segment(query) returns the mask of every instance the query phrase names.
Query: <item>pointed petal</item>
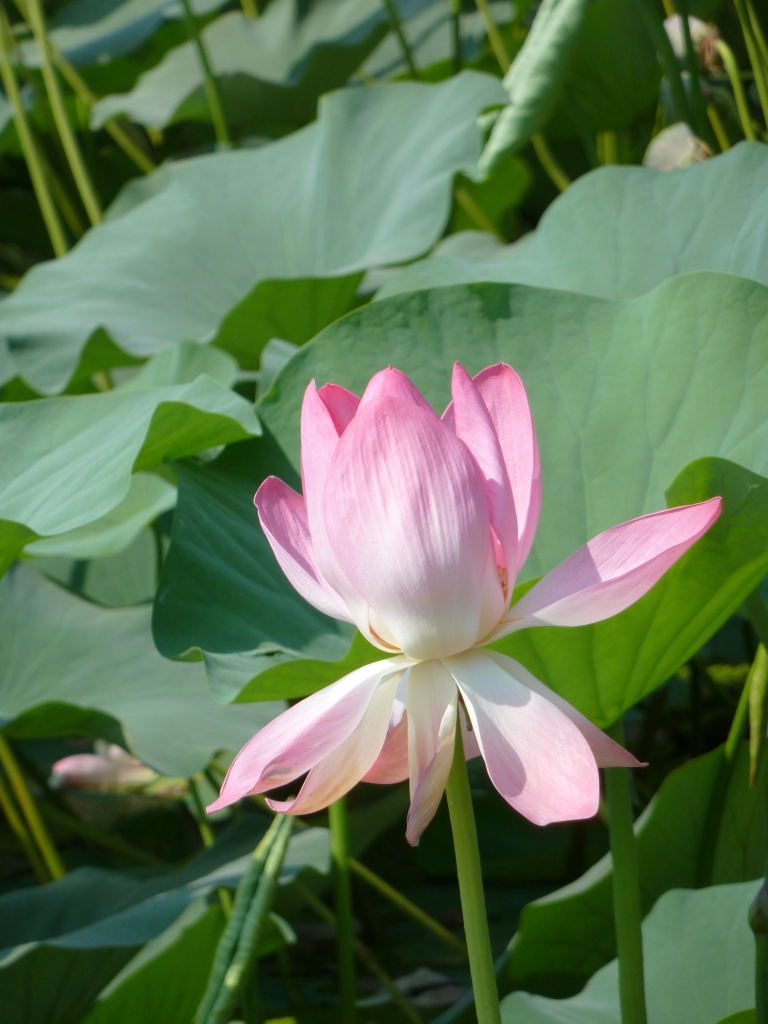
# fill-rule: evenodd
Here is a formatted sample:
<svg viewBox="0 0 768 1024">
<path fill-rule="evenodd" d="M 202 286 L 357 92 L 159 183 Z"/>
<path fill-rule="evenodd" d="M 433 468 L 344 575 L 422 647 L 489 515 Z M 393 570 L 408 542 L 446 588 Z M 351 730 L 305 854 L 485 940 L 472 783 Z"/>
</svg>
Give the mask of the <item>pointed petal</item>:
<svg viewBox="0 0 768 1024">
<path fill-rule="evenodd" d="M 360 398 L 348 390 L 338 385 L 332 384 L 326 384 L 318 390 L 318 394 L 329 413 L 339 437 L 355 416 L 360 403 Z"/>
<path fill-rule="evenodd" d="M 522 665 L 501 653 L 486 649 L 487 655 L 511 676 L 548 700 L 563 712 L 576 726 L 587 741 L 599 767 L 626 767 L 633 768 L 646 767 L 640 762 L 628 751 L 609 737 L 563 698 L 536 678 Z"/>
<path fill-rule="evenodd" d="M 560 821 L 588 818 L 596 813 L 599 800 L 599 777 L 595 759 L 584 736 L 569 718 L 552 703 L 516 679 L 482 651 L 470 651 L 444 662 L 460 688 L 491 780 L 504 799 L 528 819 L 539 825 Z"/>
<path fill-rule="evenodd" d="M 538 521 L 541 503 L 541 480 L 538 449 L 532 415 L 524 385 L 513 369 L 504 363 L 499 363 L 483 370 L 472 379 L 491 417 L 505 461 L 514 500 L 518 528 L 517 571 L 522 567 L 531 549 Z M 443 417 L 446 422 L 454 422 L 454 408 L 451 402 Z"/>
<path fill-rule="evenodd" d="M 274 476 L 266 479 L 259 488 L 253 501 L 258 509 L 259 521 L 280 566 L 291 584 L 308 602 L 325 614 L 351 622 L 352 618 L 343 601 L 323 578 L 315 562 L 309 530 L 304 499 L 280 479 Z"/>
<path fill-rule="evenodd" d="M 436 812 L 443 794 L 450 769 L 454 751 L 458 693 L 454 680 L 442 662 L 432 660 L 419 663 L 410 669 L 406 705 L 409 726 L 408 743 L 411 803 L 408 815 L 406 837 L 410 845 L 417 845 L 421 834 Z"/>
<path fill-rule="evenodd" d="M 399 680 L 396 674 L 383 679 L 375 689 L 359 724 L 348 737 L 311 769 L 295 799 L 286 801 L 268 800 L 270 807 L 277 812 L 296 814 L 308 814 L 323 809 L 349 791 L 368 771 L 377 758 L 385 740 L 392 710 L 392 705 Z"/>
<path fill-rule="evenodd" d="M 518 530 L 513 495 L 507 470 L 497 434 L 489 413 L 476 387 L 462 366 L 458 362 L 454 364 L 452 381 L 453 409 L 456 436 L 466 444 L 477 462 L 483 476 L 488 503 L 491 525 L 499 542 L 503 559 L 502 565 L 506 572 L 506 593 L 507 599 L 513 588 L 517 565 Z"/>
<path fill-rule="evenodd" d="M 577 626 L 599 621 L 619 613 L 644 595 L 677 560 L 705 533 L 720 514 L 722 502 L 719 497 L 698 504 L 679 507 L 644 516 L 608 530 L 599 535 L 551 571 L 511 608 L 495 637 L 519 629 L 540 625 Z"/>
<path fill-rule="evenodd" d="M 222 786 L 219 798 L 208 808 L 209 812 L 228 806 L 246 795 L 264 792 L 292 781 L 309 770 L 346 740 L 358 725 L 380 681 L 393 673 L 399 673 L 403 667 L 399 659 L 394 658 L 366 665 L 301 701 L 271 721 L 246 744 L 232 763 Z"/>
<path fill-rule="evenodd" d="M 469 451 L 436 417 L 408 400 L 385 398 L 362 406 L 341 439 L 328 472 L 324 510 L 330 544 L 343 572 L 404 652 L 419 660 L 465 650 L 479 638 L 485 569 L 491 550 L 490 524 L 482 476 Z"/>
<path fill-rule="evenodd" d="M 390 366 L 374 375 L 368 383 L 361 402 L 361 408 L 386 398 L 395 398 L 410 402 L 433 416 L 437 416 L 432 407 L 406 375 L 399 370 Z"/>
</svg>

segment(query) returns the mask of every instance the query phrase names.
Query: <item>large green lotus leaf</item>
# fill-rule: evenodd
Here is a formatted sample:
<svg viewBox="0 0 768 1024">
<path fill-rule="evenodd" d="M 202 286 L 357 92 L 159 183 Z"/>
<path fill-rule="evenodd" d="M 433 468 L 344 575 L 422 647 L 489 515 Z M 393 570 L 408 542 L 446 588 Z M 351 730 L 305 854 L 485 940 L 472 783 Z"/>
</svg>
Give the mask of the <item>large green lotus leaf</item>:
<svg viewBox="0 0 768 1024">
<path fill-rule="evenodd" d="M 221 886 L 235 887 L 247 865 L 251 853 L 268 822 L 248 816 L 237 821 L 212 847 L 201 852 L 181 868 L 164 871 L 145 878 L 126 872 L 90 867 L 76 869 L 48 886 L 16 890 L 0 897 L 0 1000 L 5 1024 L 75 1024 L 104 987 L 144 945 L 162 935 L 187 910 Z M 300 864 L 316 869 L 316 833 L 322 833 L 327 850 L 327 830 L 311 829 L 294 834 L 288 852 L 297 871 Z M 295 876 L 295 870 L 280 878 L 283 884 L 289 884 Z M 280 943 L 280 935 L 272 933 L 272 943 Z"/>
<path fill-rule="evenodd" d="M 696 888 L 702 885 L 733 883 L 760 878 L 764 871 L 765 851 L 768 840 L 768 805 L 765 798 L 768 766 L 764 760 L 756 787 L 749 787 L 749 751 L 745 741 L 731 766 L 726 762 L 722 747 L 691 761 L 668 775 L 655 798 L 635 824 L 643 911 L 645 915 L 663 893 L 673 888 Z M 504 984 L 515 989 L 558 991 L 565 995 L 579 991 L 591 975 L 617 955 L 613 922 L 612 861 L 609 853 L 581 878 L 567 886 L 527 905 L 522 911 L 518 931 L 510 945 Z"/>
<path fill-rule="evenodd" d="M 645 26 L 640 7 L 635 0 L 598 0 L 587 8 L 577 42 L 564 79 L 561 102 L 546 126 L 547 136 L 567 135 L 573 136 L 585 131 L 591 134 L 608 130 L 616 131 L 630 128 L 641 114 L 655 112 L 661 71 L 653 42 Z"/>
<path fill-rule="evenodd" d="M 175 657 L 192 647 L 219 654 L 255 651 L 269 663 L 280 649 L 290 653 L 333 660 L 343 657 L 351 641 L 352 627 L 322 615 L 304 601 L 290 585 L 276 561 L 259 524 L 252 497 L 262 480 L 271 473 L 298 487 L 295 472 L 269 436 L 229 448 L 211 465 L 178 464 L 179 501 L 172 528 L 171 542 L 155 600 L 153 628 L 157 648 L 168 657 Z"/>
<path fill-rule="evenodd" d="M 174 507 L 176 500 L 176 488 L 161 477 L 150 473 L 134 473 L 130 478 L 129 489 L 124 499 L 102 518 L 54 537 L 43 538 L 27 545 L 26 551 L 28 555 L 40 557 L 60 556 L 76 559 L 92 559 L 118 553 L 130 545 L 144 528 L 162 513 Z"/>
<path fill-rule="evenodd" d="M 213 958 L 225 921 L 220 905 L 207 906 L 202 899 L 192 904 L 162 935 L 148 943 L 99 995 L 96 1004 L 83 1020 L 82 1024 L 134 1024 L 140 1020 L 143 1024 L 189 1024 L 202 997 Z"/>
<path fill-rule="evenodd" d="M 643 924 L 648 1024 L 717 1024 L 725 1015 L 754 1007 L 754 940 L 747 922 L 747 911 L 758 887 L 754 881 L 695 890 L 675 889 L 662 896 Z M 502 1020 L 507 1024 L 620 1024 L 617 961 L 612 961 L 592 978 L 582 993 L 568 1000 L 555 1000 L 519 992 L 507 996 L 502 1002 Z"/>
<path fill-rule="evenodd" d="M 67 592 L 28 566 L 19 564 L 0 582 L 0 633 L 4 655 L 0 676 L 0 716 L 7 734 L 44 737 L 68 732 L 101 734 L 105 721 L 112 724 L 108 739 L 120 726 L 135 754 L 157 770 L 171 776 L 188 776 L 202 769 L 218 749 L 235 752 L 283 707 L 279 702 L 240 707 L 223 707 L 212 701 L 202 664 L 171 662 L 157 653 L 150 633 L 150 606 L 118 609 L 104 609 Z"/>
<path fill-rule="evenodd" d="M 8 340 L 21 376 L 36 389 L 51 392 L 65 385 L 89 336 L 100 326 L 128 353 L 145 357 L 181 339 L 205 342 L 214 338 L 227 314 L 263 280 L 344 276 L 375 266 L 411 260 L 434 244 L 449 216 L 453 177 L 458 170 L 473 170 L 481 150 L 476 114 L 505 95 L 497 78 L 466 72 L 438 85 L 403 82 L 339 91 L 321 100 L 319 120 L 302 130 L 261 148 L 189 159 L 161 172 L 160 189 L 119 216 L 90 231 L 66 257 L 34 267 L 16 291 L 0 304 L 0 331 Z"/>
<path fill-rule="evenodd" d="M 547 681 L 599 725 L 607 726 L 668 678 L 702 646 L 754 590 L 768 570 L 768 480 L 722 459 L 702 459 L 685 468 L 667 492 L 668 506 L 691 504 L 719 495 L 724 499 L 721 517 L 700 541 L 684 555 L 645 596 L 619 615 L 589 626 L 561 629 L 550 627 L 520 631 L 492 645 L 525 664 L 541 681 Z"/>
<path fill-rule="evenodd" d="M 6 569 L 26 539 L 69 533 L 109 515 L 128 498 L 133 470 L 148 469 L 167 459 L 177 458 L 258 434 L 260 429 L 251 404 L 210 375 L 222 368 L 228 376 L 232 361 L 224 352 L 187 344 L 185 357 L 174 348 L 160 354 L 127 384 L 106 393 L 2 404 L 0 408 L 0 439 L 5 455 L 0 471 L 0 513 L 5 527 L 0 533 L 0 568 Z M 162 382 L 188 377 L 189 383 Z"/>
<path fill-rule="evenodd" d="M 398 274 L 381 290 L 383 295 L 441 285 L 477 281 L 516 282 L 606 297 L 629 297 L 643 295 L 671 276 L 695 270 L 721 270 L 768 285 L 768 146 L 745 142 L 714 158 L 681 171 L 661 172 L 641 167 L 604 167 L 581 177 L 548 208 L 534 234 L 506 248 L 487 240 L 483 246 L 459 239 L 440 255 L 414 264 Z"/>
<path fill-rule="evenodd" d="M 344 85 L 388 30 L 386 11 L 377 0 L 319 0 L 302 17 L 298 0 L 275 0 L 259 19 L 250 19 L 239 11 L 229 12 L 206 27 L 200 34 L 218 83 L 228 123 L 239 130 L 254 132 L 306 124 L 314 118 L 319 95 Z M 91 123 L 95 129 L 115 115 L 125 115 L 135 122 L 159 129 L 182 119 L 211 119 L 205 98 L 203 73 L 194 43 L 188 42 L 169 51 L 158 65 L 145 72 L 129 93 L 104 97 L 92 108 Z"/>
<path fill-rule="evenodd" d="M 589 6 L 588 0 L 543 0 L 537 12 L 526 40 L 511 65 L 504 79 L 504 87 L 507 94 L 505 105 L 497 117 L 481 159 L 481 166 L 489 170 L 503 155 L 521 148 L 545 123 L 560 99 L 563 84 L 579 39 L 586 12 Z"/>
</svg>

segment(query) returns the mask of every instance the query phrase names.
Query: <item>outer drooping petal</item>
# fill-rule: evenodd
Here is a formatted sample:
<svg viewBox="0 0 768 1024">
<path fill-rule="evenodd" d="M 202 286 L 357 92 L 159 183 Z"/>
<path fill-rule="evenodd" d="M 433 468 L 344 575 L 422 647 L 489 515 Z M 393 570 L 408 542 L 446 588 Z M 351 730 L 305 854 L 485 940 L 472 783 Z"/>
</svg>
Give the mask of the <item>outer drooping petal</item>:
<svg viewBox="0 0 768 1024">
<path fill-rule="evenodd" d="M 478 640 L 484 601 L 484 586 L 500 584 L 485 572 L 492 553 L 489 515 L 482 476 L 470 452 L 433 413 L 408 400 L 388 397 L 362 406 L 340 440 L 328 472 L 325 494 L 324 517 L 332 552 L 352 585 L 372 609 L 372 624 L 381 623 L 386 639 L 417 660 L 449 655 L 467 648 Z"/>
<path fill-rule="evenodd" d="M 360 722 L 350 735 L 311 769 L 295 799 L 283 801 L 269 800 L 269 804 L 275 811 L 296 814 L 307 814 L 320 810 L 341 797 L 360 781 L 376 760 L 383 745 L 386 736 L 399 675 L 393 674 L 381 681 L 374 691 Z"/>
<path fill-rule="evenodd" d="M 292 781 L 311 769 L 349 738 L 361 721 L 378 686 L 387 677 L 404 669 L 401 659 L 394 658 L 365 665 L 293 706 L 266 725 L 244 746 L 231 765 L 223 784 L 219 798 L 208 808 L 209 812 L 226 806 L 249 794 L 261 793 Z"/>
<path fill-rule="evenodd" d="M 519 812 L 536 824 L 591 817 L 596 813 L 599 800 L 599 776 L 594 756 L 580 729 L 555 705 L 517 680 L 483 652 L 471 651 L 444 661 L 460 689 L 491 780 L 503 797 Z"/>
<path fill-rule="evenodd" d="M 409 670 L 406 670 L 400 678 L 392 709 L 387 736 L 376 760 L 363 778 L 365 782 L 380 784 L 390 784 L 400 782 L 408 778 L 408 724 L 405 703 Z"/>
<path fill-rule="evenodd" d="M 645 767 L 632 754 L 598 728 L 564 699 L 536 678 L 522 665 L 503 654 L 487 649 L 486 654 L 507 673 L 556 706 L 574 723 L 587 741 L 599 767 Z"/>
<path fill-rule="evenodd" d="M 518 531 L 513 494 L 496 430 L 489 413 L 473 382 L 460 364 L 455 363 L 452 381 L 453 407 L 453 417 L 456 436 L 463 441 L 475 457 L 484 479 L 491 524 L 501 548 L 503 568 L 506 572 L 505 595 L 508 600 L 516 573 L 517 562 Z"/>
<path fill-rule="evenodd" d="M 304 499 L 277 477 L 269 477 L 262 484 L 257 492 L 254 501 L 258 509 L 260 523 L 281 568 L 293 587 L 311 604 L 325 614 L 348 621 L 353 621 L 344 602 L 323 578 L 316 564 L 310 536 Z"/>
<path fill-rule="evenodd" d="M 551 571 L 509 610 L 494 637 L 516 630 L 538 625 L 577 626 L 599 621 L 617 614 L 642 597 L 712 524 L 720 514 L 722 502 L 719 497 L 698 504 L 679 507 L 644 516 L 608 530 L 596 537 Z"/>
<path fill-rule="evenodd" d="M 411 802 L 407 822 L 406 838 L 411 845 L 417 845 L 421 834 L 436 812 L 445 788 L 454 752 L 458 694 L 455 682 L 442 662 L 432 660 L 420 663 L 412 667 L 409 673 L 406 707 L 408 719 L 408 748 Z"/>
<path fill-rule="evenodd" d="M 513 369 L 506 364 L 500 363 L 482 370 L 472 381 L 491 418 L 504 459 L 513 495 L 517 523 L 518 539 L 516 564 L 509 574 L 512 579 L 528 557 L 538 521 L 541 503 L 541 481 L 538 450 L 533 421 L 524 385 Z M 455 411 L 453 401 L 446 410 L 444 419 L 449 425 L 455 426 Z"/>
</svg>

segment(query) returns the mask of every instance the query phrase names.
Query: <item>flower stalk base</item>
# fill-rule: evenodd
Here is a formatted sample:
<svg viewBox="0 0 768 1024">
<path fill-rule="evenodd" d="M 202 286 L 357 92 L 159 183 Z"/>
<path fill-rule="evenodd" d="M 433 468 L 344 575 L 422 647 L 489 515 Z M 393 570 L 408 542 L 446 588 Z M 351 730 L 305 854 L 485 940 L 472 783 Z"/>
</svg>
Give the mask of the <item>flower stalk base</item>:
<svg viewBox="0 0 768 1024">
<path fill-rule="evenodd" d="M 501 1016 L 487 921 L 478 844 L 462 738 L 461 729 L 457 727 L 454 754 L 446 789 L 446 793 L 453 835 L 462 910 L 478 1024 L 501 1024 Z"/>
</svg>

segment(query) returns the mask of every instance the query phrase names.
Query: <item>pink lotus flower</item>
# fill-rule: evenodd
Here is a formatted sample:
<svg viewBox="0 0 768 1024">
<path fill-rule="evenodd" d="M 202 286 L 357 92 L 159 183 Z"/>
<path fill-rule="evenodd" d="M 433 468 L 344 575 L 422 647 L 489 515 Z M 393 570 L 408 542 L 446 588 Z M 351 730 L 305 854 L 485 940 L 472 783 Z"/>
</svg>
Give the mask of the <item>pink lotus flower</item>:
<svg viewBox="0 0 768 1024">
<path fill-rule="evenodd" d="M 515 579 L 531 548 L 540 508 L 541 486 L 536 438 L 525 389 L 517 374 L 503 363 L 486 369 L 473 379 L 456 363 L 452 383 L 453 401 L 440 419 L 409 379 L 392 367 L 374 375 L 361 399 L 340 386 L 307 387 L 301 419 L 303 498 L 275 476 L 264 481 L 255 498 L 262 527 L 286 576 L 303 597 L 326 614 L 351 622 L 389 657 L 360 668 L 292 707 L 262 729 L 238 754 L 210 811 L 291 782 L 308 773 L 295 799 L 269 801 L 274 810 L 301 815 L 322 809 L 362 781 L 381 783 L 411 781 L 407 837 L 414 845 L 438 807 L 452 762 L 456 723 L 460 720 L 467 758 L 482 755 L 493 784 L 511 805 L 536 824 L 594 816 L 599 800 L 598 766 L 637 766 L 637 761 L 516 661 L 480 646 L 516 630 L 543 625 L 577 626 L 617 614 L 642 596 L 720 515 L 721 499 L 651 514 L 605 531 L 542 578 L 521 600 L 508 607 Z"/>
</svg>

